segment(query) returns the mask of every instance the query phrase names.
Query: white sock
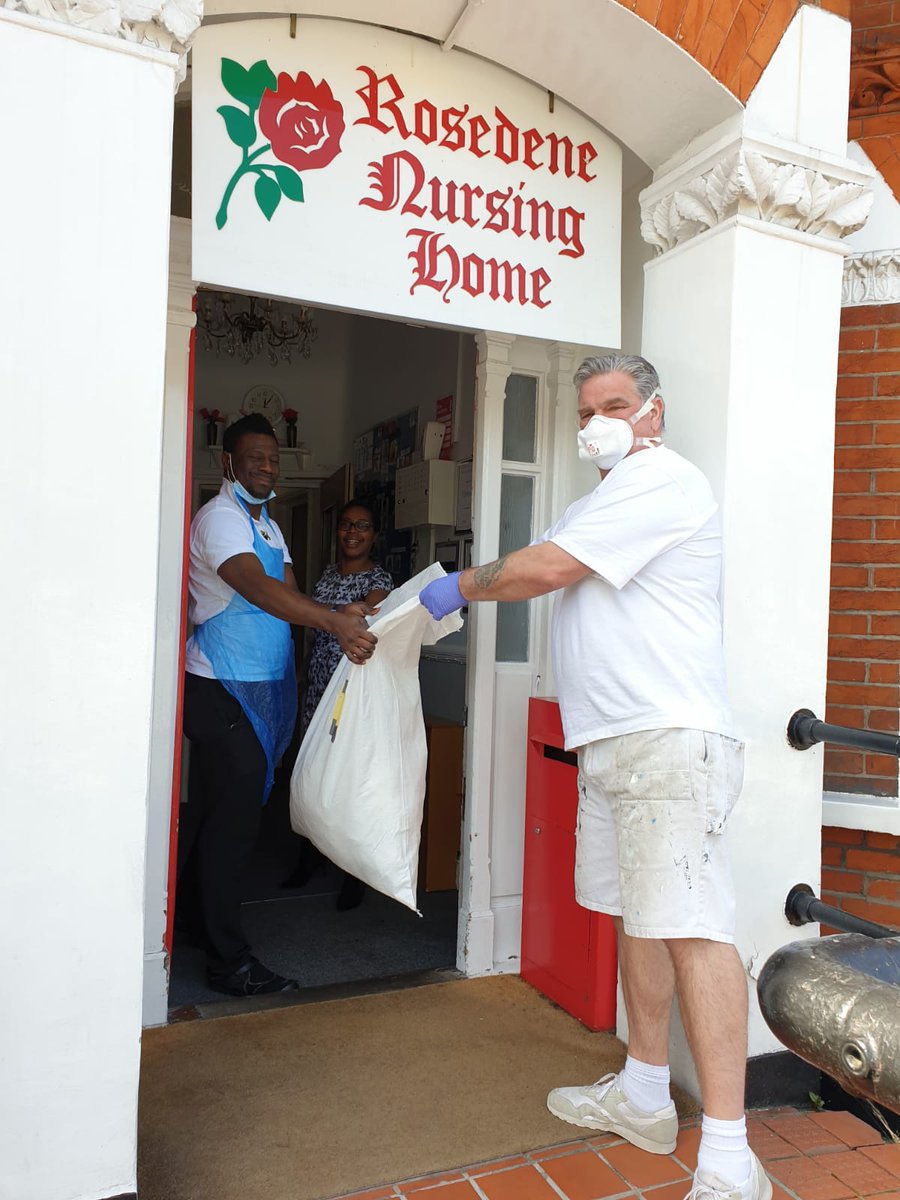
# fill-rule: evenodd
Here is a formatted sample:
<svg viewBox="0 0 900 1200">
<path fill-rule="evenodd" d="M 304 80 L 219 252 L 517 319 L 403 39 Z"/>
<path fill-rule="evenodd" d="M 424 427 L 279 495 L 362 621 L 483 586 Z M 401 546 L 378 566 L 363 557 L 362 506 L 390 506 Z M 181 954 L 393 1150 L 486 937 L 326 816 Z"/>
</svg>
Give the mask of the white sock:
<svg viewBox="0 0 900 1200">
<path fill-rule="evenodd" d="M 715 1175 L 736 1187 L 740 1187 L 749 1180 L 751 1172 L 751 1160 L 746 1128 L 746 1117 L 730 1121 L 714 1119 L 704 1115 L 702 1119 L 701 1134 L 697 1166 L 698 1173 L 707 1176 Z"/>
<path fill-rule="evenodd" d="M 660 1066 L 644 1063 L 628 1055 L 622 1075 L 622 1088 L 627 1099 L 635 1108 L 645 1113 L 653 1113 L 666 1106 L 670 1101 L 669 1081 L 670 1073 L 668 1065 Z"/>
</svg>

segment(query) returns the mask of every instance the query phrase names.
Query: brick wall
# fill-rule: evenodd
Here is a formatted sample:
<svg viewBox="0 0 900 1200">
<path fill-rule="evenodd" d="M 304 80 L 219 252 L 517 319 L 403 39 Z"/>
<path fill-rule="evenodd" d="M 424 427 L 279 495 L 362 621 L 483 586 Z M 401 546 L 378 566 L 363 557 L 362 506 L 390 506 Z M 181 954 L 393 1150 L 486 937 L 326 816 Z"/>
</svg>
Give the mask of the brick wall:
<svg viewBox="0 0 900 1200">
<path fill-rule="evenodd" d="M 743 102 L 748 98 L 800 4 L 800 0 L 617 0 L 624 6 L 654 26 L 692 56 Z M 851 0 L 811 0 L 815 5 L 846 18 L 850 16 Z"/>
<path fill-rule="evenodd" d="M 900 195 L 900 89 L 897 84 L 898 52 L 900 48 L 900 4 L 887 0 L 852 0 L 850 13 L 852 28 L 849 139 L 860 144 L 896 195 Z"/>
<path fill-rule="evenodd" d="M 837 399 L 831 605 L 826 719 L 839 724 L 897 733 L 900 702 L 900 424 L 900 308 L 899 304 L 843 309 Z M 827 747 L 825 754 L 825 787 L 830 790 L 896 796 L 899 765 L 895 757 Z"/>
<path fill-rule="evenodd" d="M 825 827 L 822 840 L 822 899 L 834 906 L 860 917 L 894 928 L 900 928 L 900 839 L 896 835 Z M 823 925 L 822 934 L 838 932 Z"/>
</svg>

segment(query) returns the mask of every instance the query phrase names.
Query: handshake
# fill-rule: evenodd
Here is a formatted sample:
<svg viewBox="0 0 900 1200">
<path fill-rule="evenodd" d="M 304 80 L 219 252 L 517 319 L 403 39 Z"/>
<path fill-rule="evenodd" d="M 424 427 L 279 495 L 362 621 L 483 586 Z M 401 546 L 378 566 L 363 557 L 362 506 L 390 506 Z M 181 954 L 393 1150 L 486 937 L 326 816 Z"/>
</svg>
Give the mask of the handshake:
<svg viewBox="0 0 900 1200">
<path fill-rule="evenodd" d="M 422 590 L 419 597 L 421 603 L 434 619 L 438 621 L 465 606 L 467 601 L 460 591 L 459 584 L 460 572 L 453 572 L 426 585 Z"/>
</svg>

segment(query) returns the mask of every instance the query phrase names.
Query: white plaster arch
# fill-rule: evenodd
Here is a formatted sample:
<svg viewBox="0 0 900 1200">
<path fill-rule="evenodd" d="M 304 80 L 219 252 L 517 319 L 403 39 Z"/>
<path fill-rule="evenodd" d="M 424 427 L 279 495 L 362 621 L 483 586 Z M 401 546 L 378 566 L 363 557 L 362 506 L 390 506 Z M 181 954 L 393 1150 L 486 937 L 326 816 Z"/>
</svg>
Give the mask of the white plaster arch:
<svg viewBox="0 0 900 1200">
<path fill-rule="evenodd" d="M 428 38 L 453 45 L 506 68 L 550 90 L 612 134 L 655 171 L 697 137 L 742 112 L 742 104 L 699 63 L 644 20 L 612 0 L 478 0 L 309 0 L 258 0 L 206 0 L 205 21 L 297 13 L 297 37 L 301 39 L 303 16 L 343 19 L 378 25 Z M 603 47 L 614 47 L 614 52 L 604 57 Z"/>
</svg>

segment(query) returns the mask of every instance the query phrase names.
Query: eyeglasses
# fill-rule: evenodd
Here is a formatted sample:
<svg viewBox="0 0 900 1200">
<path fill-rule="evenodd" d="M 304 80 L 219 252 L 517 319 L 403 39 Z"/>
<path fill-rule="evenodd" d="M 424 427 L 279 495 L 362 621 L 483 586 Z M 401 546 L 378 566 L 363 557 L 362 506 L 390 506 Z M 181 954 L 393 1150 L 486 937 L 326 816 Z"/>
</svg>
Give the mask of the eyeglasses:
<svg viewBox="0 0 900 1200">
<path fill-rule="evenodd" d="M 347 532 L 355 529 L 360 532 L 367 532 L 374 529 L 373 523 L 367 520 L 359 520 L 355 521 L 345 520 L 339 520 L 337 527 L 340 532 Z"/>
</svg>

